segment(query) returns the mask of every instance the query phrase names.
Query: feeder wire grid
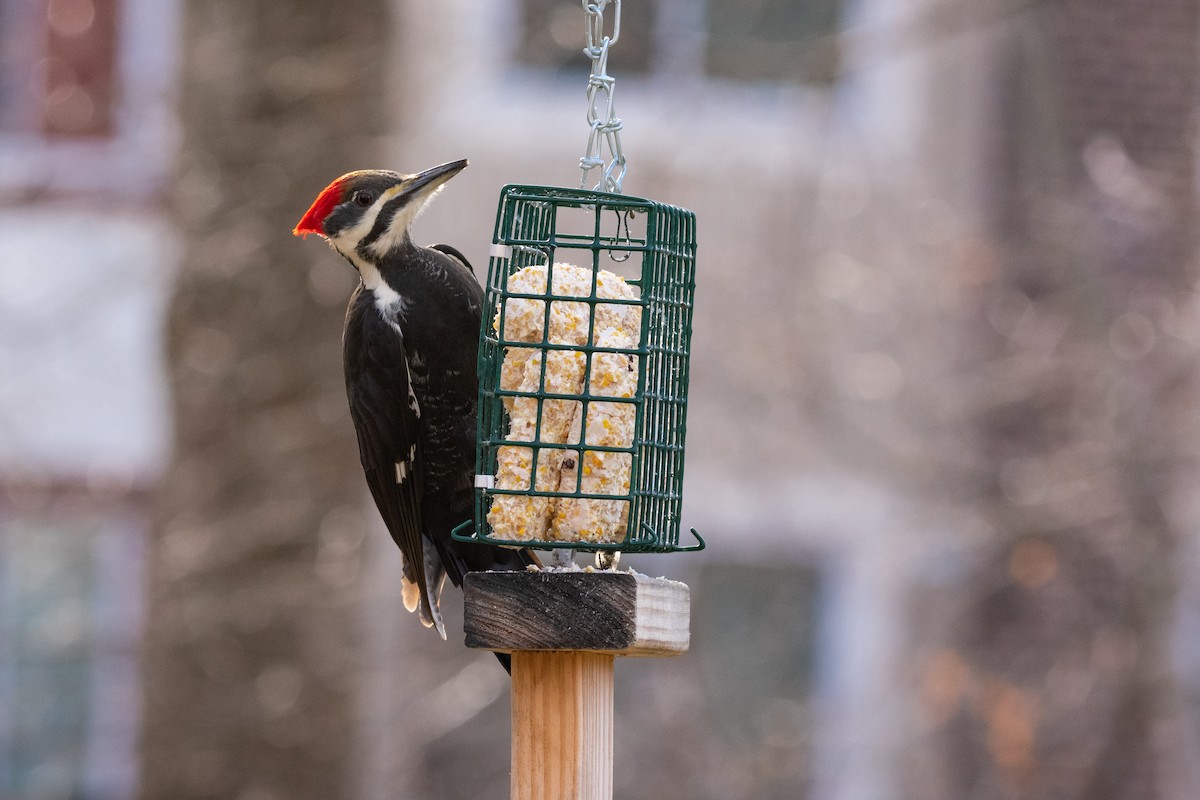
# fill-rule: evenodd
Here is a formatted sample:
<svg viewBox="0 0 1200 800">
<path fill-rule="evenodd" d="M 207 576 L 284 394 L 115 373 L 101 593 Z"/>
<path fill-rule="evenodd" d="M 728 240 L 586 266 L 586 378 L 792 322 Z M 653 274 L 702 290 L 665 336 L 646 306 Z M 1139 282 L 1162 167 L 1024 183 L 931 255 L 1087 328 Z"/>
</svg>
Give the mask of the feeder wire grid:
<svg viewBox="0 0 1200 800">
<path fill-rule="evenodd" d="M 489 263 L 478 357 L 479 405 L 474 519 L 455 528 L 457 540 L 545 549 L 566 548 L 592 551 L 667 552 L 704 549 L 704 541 L 692 528 L 696 544 L 679 545 L 690 348 L 695 282 L 696 216 L 688 210 L 636 197 L 582 189 L 509 184 L 501 191 Z M 488 514 L 497 498 L 508 495 L 628 503 L 623 533 L 589 540 L 499 537 L 488 523 Z M 610 446 L 593 443 L 586 431 L 593 420 L 588 411 L 592 403 L 627 403 L 635 409 L 632 442 Z M 593 362 L 602 353 L 624 353 L 638 365 L 636 391 L 626 398 L 600 393 L 589 384 Z M 617 307 L 623 304 L 640 308 L 640 328 L 635 347 L 599 346 L 593 336 L 598 306 Z M 583 491 L 585 463 L 590 453 L 619 453 L 615 460 L 628 465 L 628 486 L 605 492 Z M 564 350 L 580 352 L 586 360 L 581 393 L 547 392 L 546 373 L 552 352 Z M 588 304 L 586 343 L 556 343 L 551 335 L 551 312 L 559 303 Z M 581 430 L 564 441 L 542 441 L 543 416 L 549 400 L 581 405 Z M 505 321 L 512 300 L 538 301 L 545 314 L 539 341 L 509 339 Z M 541 364 L 536 388 L 501 388 L 505 355 L 526 347 Z M 501 448 L 519 448 L 532 454 L 530 477 L 525 488 L 498 488 Z M 577 471 L 573 478 L 553 487 L 543 486 L 538 474 L 538 460 L 552 458 L 555 450 L 583 454 L 564 463 Z M 537 417 L 532 439 L 512 439 L 510 406 L 522 397 L 534 401 Z M 555 270 L 576 269 L 572 264 L 589 269 L 590 295 L 556 293 Z M 515 291 L 509 278 L 529 266 L 545 269 L 544 292 Z M 628 298 L 597 294 L 602 269 L 617 271 L 633 289 Z"/>
</svg>

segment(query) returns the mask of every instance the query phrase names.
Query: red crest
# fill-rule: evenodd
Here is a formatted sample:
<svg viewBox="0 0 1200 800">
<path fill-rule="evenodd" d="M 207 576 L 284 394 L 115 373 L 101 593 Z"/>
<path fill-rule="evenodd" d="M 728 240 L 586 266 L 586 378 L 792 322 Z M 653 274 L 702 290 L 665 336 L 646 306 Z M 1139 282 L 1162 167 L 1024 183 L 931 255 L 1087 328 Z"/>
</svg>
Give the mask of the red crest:
<svg viewBox="0 0 1200 800">
<path fill-rule="evenodd" d="M 344 176 L 334 181 L 321 192 L 308 210 L 293 230 L 293 234 L 297 236 L 306 236 L 313 233 L 324 236 L 323 223 L 328 214 L 342 201 Z"/>
</svg>

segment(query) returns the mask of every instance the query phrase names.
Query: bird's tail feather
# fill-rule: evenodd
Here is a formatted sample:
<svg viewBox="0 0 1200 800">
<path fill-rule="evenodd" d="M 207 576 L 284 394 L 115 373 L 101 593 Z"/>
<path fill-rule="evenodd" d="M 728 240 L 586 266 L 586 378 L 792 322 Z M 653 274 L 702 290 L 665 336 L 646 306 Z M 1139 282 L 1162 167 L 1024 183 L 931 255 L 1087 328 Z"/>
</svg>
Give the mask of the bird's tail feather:
<svg viewBox="0 0 1200 800">
<path fill-rule="evenodd" d="M 435 627 L 443 641 L 447 638 L 443 619 L 440 610 L 440 596 L 446 577 L 446 571 L 433 547 L 426 547 L 424 551 L 425 568 L 424 573 L 426 584 L 424 592 L 417 582 L 408 563 L 405 561 L 402 579 L 402 600 L 405 607 L 409 612 L 417 611 L 421 623 L 426 627 Z"/>
<path fill-rule="evenodd" d="M 402 597 L 404 606 L 407 611 L 412 612 L 416 611 L 421 605 L 421 593 L 419 585 L 413 580 L 406 565 L 405 572 L 402 578 Z"/>
<path fill-rule="evenodd" d="M 423 550 L 425 565 L 426 591 L 422 596 L 421 617 L 422 623 L 427 627 L 435 627 L 443 641 L 447 638 L 445 627 L 440 610 L 440 596 L 446 577 L 446 571 L 435 548 L 425 541 Z"/>
</svg>

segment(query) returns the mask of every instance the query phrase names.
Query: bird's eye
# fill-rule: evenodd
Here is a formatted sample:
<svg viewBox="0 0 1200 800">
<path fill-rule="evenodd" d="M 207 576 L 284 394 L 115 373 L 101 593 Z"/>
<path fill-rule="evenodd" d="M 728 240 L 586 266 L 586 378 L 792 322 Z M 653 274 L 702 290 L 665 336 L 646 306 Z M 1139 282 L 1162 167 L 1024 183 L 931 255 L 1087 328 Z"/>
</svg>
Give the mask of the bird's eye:
<svg viewBox="0 0 1200 800">
<path fill-rule="evenodd" d="M 364 190 L 356 190 L 353 194 L 351 200 L 357 205 L 364 208 L 370 206 L 374 201 L 374 196 L 370 191 Z"/>
</svg>

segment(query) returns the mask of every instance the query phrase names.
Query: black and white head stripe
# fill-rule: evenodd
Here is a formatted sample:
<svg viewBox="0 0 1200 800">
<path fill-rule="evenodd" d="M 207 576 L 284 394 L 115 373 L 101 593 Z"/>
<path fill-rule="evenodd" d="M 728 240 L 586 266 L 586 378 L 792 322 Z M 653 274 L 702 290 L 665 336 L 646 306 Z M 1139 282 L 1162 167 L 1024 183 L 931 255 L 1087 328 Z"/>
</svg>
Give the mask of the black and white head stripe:
<svg viewBox="0 0 1200 800">
<path fill-rule="evenodd" d="M 371 252 L 382 253 L 400 243 L 412 223 L 437 190 L 435 189 L 424 195 L 419 196 L 409 192 L 399 192 L 382 203 L 370 231 L 357 243 L 357 251 L 364 256 Z"/>
<path fill-rule="evenodd" d="M 352 173 L 340 180 L 343 186 L 340 199 L 323 220 L 322 233 L 331 240 L 359 239 L 362 231 L 370 229 L 365 223 L 373 220 L 378 212 L 377 207 L 386 194 L 404 181 L 405 177 L 399 173 L 386 171 Z"/>
<path fill-rule="evenodd" d="M 370 211 L 374 213 L 374 221 L 370 229 L 357 244 L 358 252 L 366 257 L 368 252 L 381 255 L 402 242 L 412 223 L 432 198 L 450 178 L 467 166 L 466 159 L 440 165 L 411 176 L 407 176 L 399 183 L 385 191 Z M 368 213 L 363 219 L 370 218 Z"/>
</svg>

